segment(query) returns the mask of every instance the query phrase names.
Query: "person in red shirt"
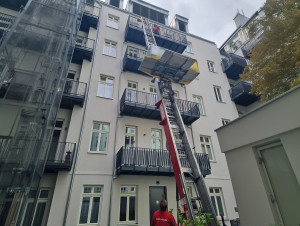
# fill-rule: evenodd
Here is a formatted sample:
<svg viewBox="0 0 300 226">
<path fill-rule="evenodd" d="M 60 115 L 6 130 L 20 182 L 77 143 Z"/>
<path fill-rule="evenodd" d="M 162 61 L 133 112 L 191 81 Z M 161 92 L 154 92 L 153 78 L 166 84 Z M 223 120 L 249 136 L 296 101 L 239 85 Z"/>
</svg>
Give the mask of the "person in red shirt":
<svg viewBox="0 0 300 226">
<path fill-rule="evenodd" d="M 151 222 L 151 226 L 177 226 L 177 224 L 175 220 L 173 215 L 171 215 L 168 211 L 167 201 L 163 199 L 160 203 L 160 209 L 156 211 L 153 215 L 152 221 Z"/>
</svg>

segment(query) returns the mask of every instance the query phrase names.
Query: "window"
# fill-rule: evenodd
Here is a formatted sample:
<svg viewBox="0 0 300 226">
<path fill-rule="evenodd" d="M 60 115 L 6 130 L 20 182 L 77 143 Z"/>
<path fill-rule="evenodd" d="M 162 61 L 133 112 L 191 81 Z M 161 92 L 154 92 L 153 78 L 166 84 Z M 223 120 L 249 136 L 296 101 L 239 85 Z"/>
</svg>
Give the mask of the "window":
<svg viewBox="0 0 300 226">
<path fill-rule="evenodd" d="M 119 8 L 120 2 L 120 0 L 110 0 L 110 5 L 114 6 Z"/>
<path fill-rule="evenodd" d="M 182 32 L 186 32 L 186 23 L 182 22 L 183 21 L 178 21 L 179 30 L 184 31 Z"/>
<path fill-rule="evenodd" d="M 156 94 L 156 90 L 154 86 L 150 86 L 149 89 L 150 93 L 155 94 Z"/>
<path fill-rule="evenodd" d="M 151 148 L 154 149 L 161 149 L 162 140 L 161 137 L 161 130 L 153 129 L 151 129 Z"/>
<path fill-rule="evenodd" d="M 151 94 L 150 96 L 149 94 L 149 104 L 151 105 L 155 105 L 157 101 L 157 97 L 156 88 L 154 86 L 150 86 L 149 89 L 149 90 Z"/>
<path fill-rule="evenodd" d="M 101 198 L 102 188 L 101 186 L 84 186 L 83 191 L 81 209 L 80 215 L 79 224 L 85 224 L 98 223 L 99 219 L 100 202 Z"/>
<path fill-rule="evenodd" d="M 219 102 L 224 102 L 223 99 L 221 91 L 221 87 L 214 86 L 213 89 L 214 87 L 214 91 L 216 98 L 216 100 Z"/>
<path fill-rule="evenodd" d="M 198 104 L 200 112 L 200 115 L 205 115 L 203 100 L 201 96 L 199 96 L 193 95 L 193 99 L 195 103 L 196 102 Z"/>
<path fill-rule="evenodd" d="M 115 29 L 118 29 L 118 26 L 119 18 L 111 15 L 108 15 L 107 26 Z"/>
<path fill-rule="evenodd" d="M 214 62 L 210 61 L 207 61 L 209 71 L 212 72 L 216 72 L 215 69 Z"/>
<path fill-rule="evenodd" d="M 127 93 L 127 101 L 130 101 L 135 103 L 137 100 L 137 83 L 135 82 L 128 82 L 127 88 L 128 86 Z"/>
<path fill-rule="evenodd" d="M 114 79 L 110 77 L 101 75 L 100 77 L 100 81 L 98 87 L 98 91 L 97 96 L 107 98 L 112 98 L 113 94 L 113 87 Z"/>
<path fill-rule="evenodd" d="M 211 199 L 213 205 L 217 216 L 225 216 L 224 205 L 222 194 L 222 189 L 220 188 L 209 188 L 209 192 Z"/>
<path fill-rule="evenodd" d="M 179 91 L 173 91 L 174 92 L 174 96 L 177 100 L 179 97 Z"/>
<path fill-rule="evenodd" d="M 137 3 L 135 2 L 131 3 L 133 4 L 132 12 L 135 14 L 139 15 L 158 22 L 162 24 L 165 24 L 165 16 L 164 14 Z"/>
<path fill-rule="evenodd" d="M 126 126 L 125 131 L 125 147 L 136 147 L 136 134 L 137 128 L 135 127 L 130 126 Z"/>
<path fill-rule="evenodd" d="M 105 41 L 104 49 L 103 50 L 103 54 L 106 55 L 114 57 L 116 57 L 116 49 L 117 43 L 110 41 Z"/>
<path fill-rule="evenodd" d="M 222 122 L 223 126 L 229 123 L 231 121 L 228 119 L 222 119 Z"/>
<path fill-rule="evenodd" d="M 130 221 L 135 222 L 136 220 L 136 186 L 121 186 L 120 195 L 120 214 L 119 221 L 121 222 L 125 221 L 128 222 Z"/>
<path fill-rule="evenodd" d="M 45 224 L 45 219 L 44 219 L 47 214 L 44 213 L 48 210 L 46 210 L 48 206 L 47 206 L 50 190 L 48 189 L 40 188 L 38 198 L 36 206 L 34 204 L 34 200 L 36 196 L 36 190 L 32 190 L 30 191 L 28 200 L 25 208 L 25 212 L 24 217 L 22 221 L 22 225 L 41 225 Z M 33 210 L 33 220 L 31 220 L 31 216 Z"/>
<path fill-rule="evenodd" d="M 193 43 L 189 42 L 188 41 L 187 46 L 185 50 L 185 52 L 192 53 L 192 44 Z"/>
<path fill-rule="evenodd" d="M 214 160 L 212 147 L 211 142 L 211 138 L 208 136 L 200 136 L 200 141 L 201 149 L 203 153 L 208 154 L 209 158 L 209 160 Z"/>
<path fill-rule="evenodd" d="M 92 135 L 90 147 L 90 152 L 99 153 L 103 153 L 107 151 L 107 147 L 109 131 L 109 124 L 106 123 L 94 122 L 93 125 Z"/>
</svg>

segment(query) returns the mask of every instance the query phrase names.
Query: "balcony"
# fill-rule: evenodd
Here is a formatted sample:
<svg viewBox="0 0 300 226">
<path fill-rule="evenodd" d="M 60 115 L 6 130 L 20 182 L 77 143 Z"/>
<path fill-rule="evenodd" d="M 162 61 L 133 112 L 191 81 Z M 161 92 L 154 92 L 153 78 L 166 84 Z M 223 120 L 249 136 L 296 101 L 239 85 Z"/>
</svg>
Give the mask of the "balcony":
<svg viewBox="0 0 300 226">
<path fill-rule="evenodd" d="M 13 23 L 13 22 L 15 18 L 16 17 L 7 14 L 1 13 L 0 14 L 0 39 L 2 38 L 4 34 L 8 31 Z"/>
<path fill-rule="evenodd" d="M 50 146 L 50 150 L 49 150 L 45 168 L 45 172 L 50 173 L 54 173 L 60 171 L 58 170 L 63 170 L 67 171 L 71 170 L 75 152 L 76 150 L 76 145 L 75 143 L 65 142 L 51 142 Z"/>
<path fill-rule="evenodd" d="M 8 8 L 15 11 L 20 11 L 21 7 L 25 7 L 28 1 L 29 0 L 1 0 L 0 3 L 0 7 Z"/>
<path fill-rule="evenodd" d="M 99 18 L 100 12 L 100 8 L 86 3 L 82 4 L 82 11 L 83 13 L 81 22 L 80 26 L 80 30 L 88 33 L 90 28 L 91 27 L 97 29 L 98 25 Z"/>
<path fill-rule="evenodd" d="M 230 95 L 232 100 L 233 101 L 238 105 L 247 106 L 253 103 L 259 99 L 260 98 L 253 94 L 250 94 L 251 86 L 251 84 L 247 82 L 241 81 L 229 90 Z"/>
<path fill-rule="evenodd" d="M 244 69 L 247 64 L 246 60 L 242 57 L 232 53 L 228 53 L 226 57 L 222 59 L 222 64 L 223 70 L 226 74 L 229 79 L 231 79 L 235 80 L 239 79 L 239 75 L 242 74 Z"/>
<path fill-rule="evenodd" d="M 91 61 L 93 56 L 94 44 L 95 41 L 92 39 L 86 38 L 88 37 L 77 36 L 74 50 L 72 58 L 72 63 L 81 64 L 82 64 L 83 60 L 86 60 Z"/>
<path fill-rule="evenodd" d="M 251 38 L 247 43 L 246 42 L 242 48 L 242 50 L 244 54 L 244 56 L 249 58 L 249 55 L 250 53 L 258 43 L 262 40 L 263 36 L 263 30 L 261 30 L 254 36 L 256 37 Z"/>
<path fill-rule="evenodd" d="M 155 94 L 148 93 L 126 89 L 125 89 L 120 102 L 120 114 L 129 116 L 145 118 L 149 119 L 160 120 L 161 118 L 160 114 L 159 109 L 156 108 L 155 104 L 157 101 L 157 95 Z M 195 121 L 200 118 L 200 112 L 199 107 L 197 103 L 178 99 L 176 101 L 184 123 L 188 125 L 192 124 Z"/>
<path fill-rule="evenodd" d="M 124 55 L 123 62 L 123 71 L 127 71 L 126 70 L 138 73 L 144 74 L 144 73 L 138 70 L 138 69 L 142 62 L 146 53 L 146 51 L 142 49 L 139 49 L 134 47 L 128 46 Z"/>
<path fill-rule="evenodd" d="M 187 39 L 185 34 L 179 32 L 165 26 L 161 24 L 150 22 L 150 26 L 153 31 L 154 24 L 157 24 L 160 28 L 159 34 L 154 34 L 157 45 L 164 48 L 180 53 L 183 53 L 187 46 Z M 142 45 L 146 46 L 143 30 L 142 22 L 139 18 L 131 16 L 129 16 L 126 28 L 125 35 L 125 41 L 128 41 Z"/>
<path fill-rule="evenodd" d="M 129 147 L 122 147 L 117 154 L 116 163 L 116 174 L 119 175 L 123 174 L 140 175 L 152 175 L 169 176 L 174 174 L 170 157 L 169 152 L 166 150 L 151 149 L 147 148 Z M 208 154 L 196 153 L 196 159 L 199 165 L 201 172 L 204 177 L 207 175 L 211 174 L 211 169 Z M 183 168 L 190 168 L 188 161 L 185 159 L 181 159 L 181 164 Z"/>
<path fill-rule="evenodd" d="M 85 100 L 86 90 L 87 83 L 79 82 L 77 81 L 67 80 L 65 84 L 64 90 L 60 106 L 62 108 L 73 109 L 73 106 L 76 105 L 83 106 Z"/>
</svg>

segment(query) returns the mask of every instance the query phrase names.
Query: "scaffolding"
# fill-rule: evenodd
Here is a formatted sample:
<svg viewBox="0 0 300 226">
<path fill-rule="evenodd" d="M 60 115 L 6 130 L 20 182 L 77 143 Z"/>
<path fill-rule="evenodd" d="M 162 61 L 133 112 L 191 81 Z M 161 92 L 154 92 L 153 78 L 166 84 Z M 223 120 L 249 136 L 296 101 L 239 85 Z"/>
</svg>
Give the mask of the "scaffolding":
<svg viewBox="0 0 300 226">
<path fill-rule="evenodd" d="M 36 194 L 43 174 L 51 137 L 65 82 L 66 77 L 74 46 L 74 36 L 79 16 L 76 0 L 29 0 L 26 6 L 3 36 L 0 42 L 0 159 L 0 225 L 21 225 L 25 218 L 32 219 L 33 209 L 27 208 L 25 213 L 27 199 L 29 195 Z"/>
</svg>

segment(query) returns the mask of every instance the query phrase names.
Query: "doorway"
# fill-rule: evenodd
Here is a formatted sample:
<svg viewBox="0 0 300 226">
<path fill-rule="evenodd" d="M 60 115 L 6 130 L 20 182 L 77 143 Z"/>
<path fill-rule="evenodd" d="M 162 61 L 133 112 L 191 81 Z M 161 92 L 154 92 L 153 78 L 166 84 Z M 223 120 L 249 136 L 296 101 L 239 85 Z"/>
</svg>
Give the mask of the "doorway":
<svg viewBox="0 0 300 226">
<path fill-rule="evenodd" d="M 166 187 L 164 186 L 150 186 L 149 189 L 150 208 L 150 225 L 151 223 L 152 217 L 155 211 L 159 209 L 160 202 L 162 199 L 166 199 L 167 201 L 167 196 Z"/>
<path fill-rule="evenodd" d="M 50 146 L 50 150 L 49 151 L 47 160 L 50 161 L 56 161 L 57 159 L 56 160 L 57 151 L 59 144 L 60 137 L 63 125 L 64 120 L 57 120 L 55 124 L 55 129 L 54 127 L 53 135 Z"/>
<path fill-rule="evenodd" d="M 268 181 L 272 191 L 274 198 L 272 198 L 271 202 L 278 206 L 279 211 L 282 219 L 285 225 L 300 225 L 300 217 L 299 213 L 300 205 L 300 187 L 290 163 L 282 144 L 278 143 L 278 144 L 267 146 L 269 147 L 263 147 L 259 149 L 266 175 Z"/>
</svg>

